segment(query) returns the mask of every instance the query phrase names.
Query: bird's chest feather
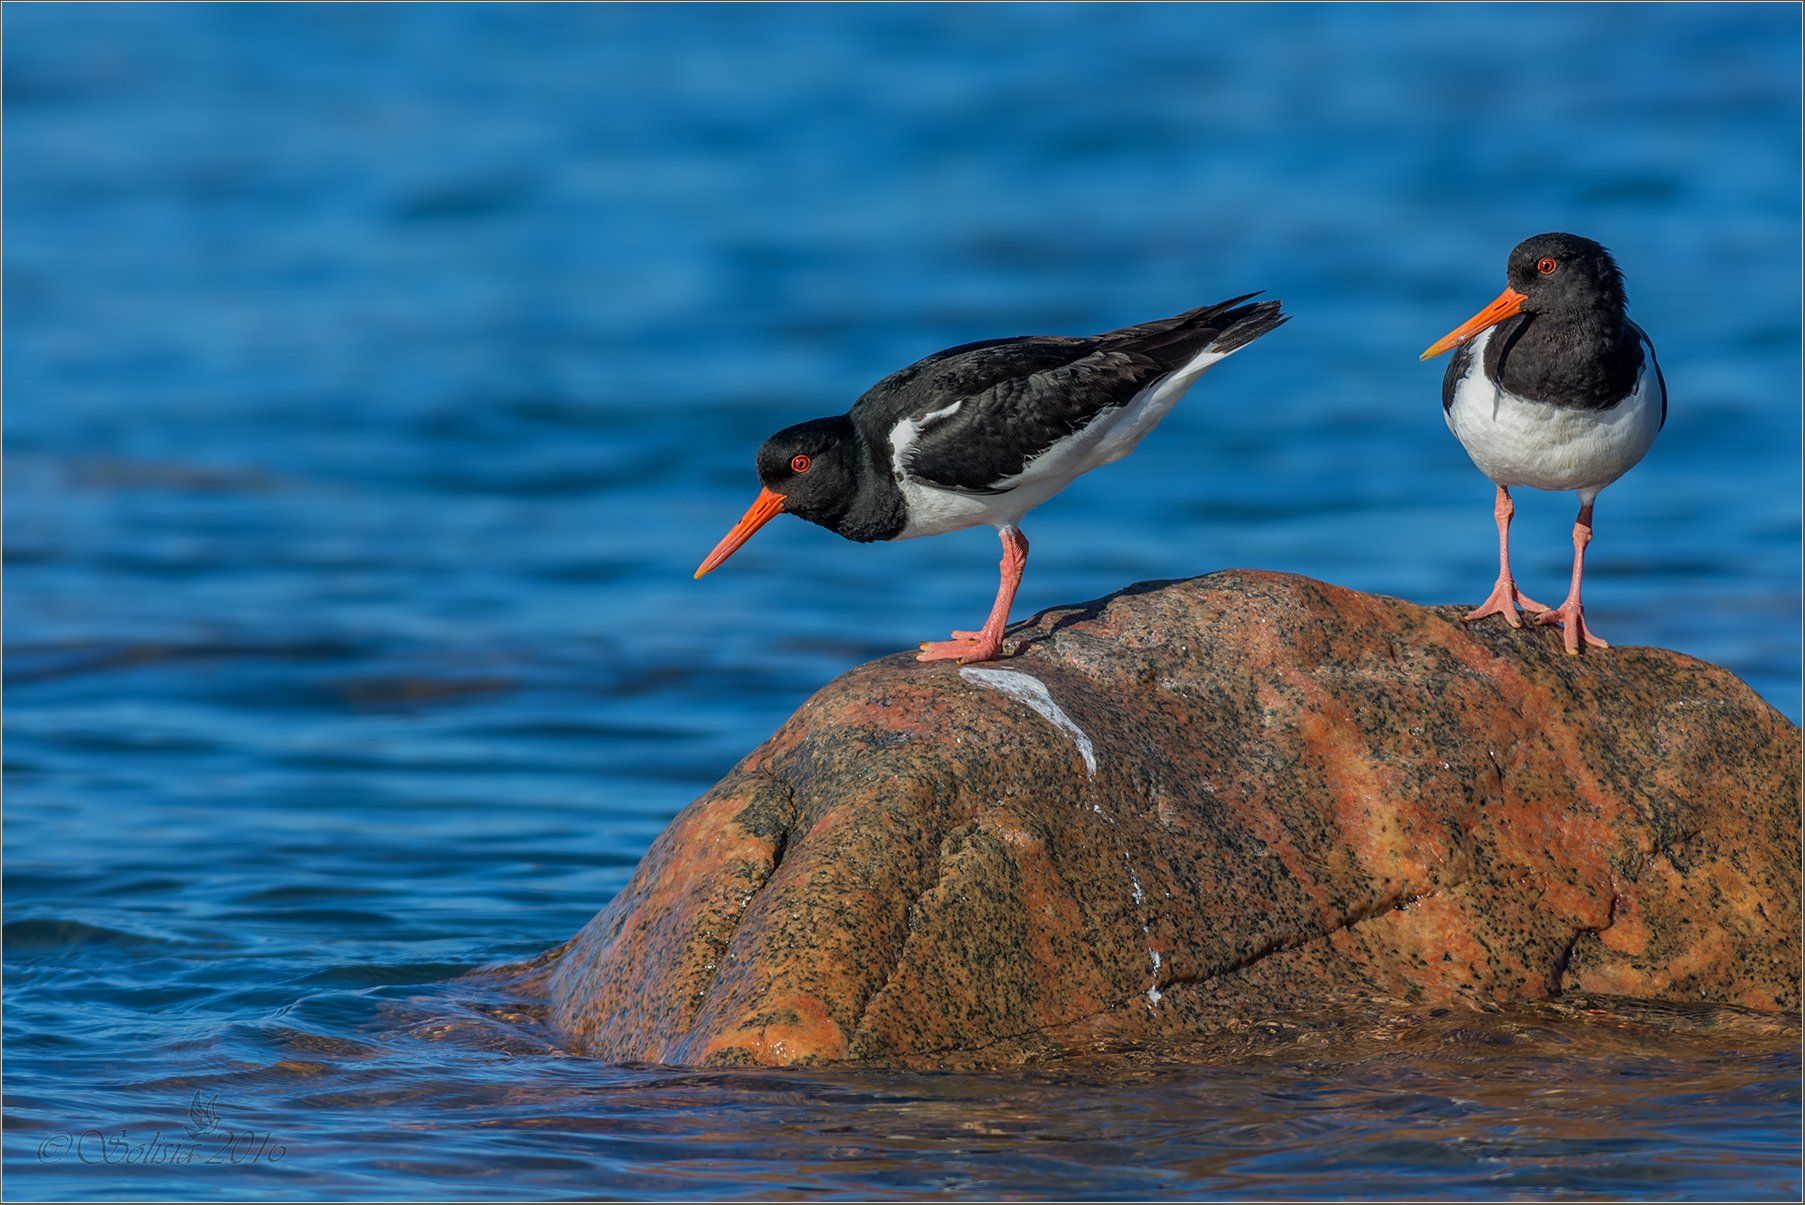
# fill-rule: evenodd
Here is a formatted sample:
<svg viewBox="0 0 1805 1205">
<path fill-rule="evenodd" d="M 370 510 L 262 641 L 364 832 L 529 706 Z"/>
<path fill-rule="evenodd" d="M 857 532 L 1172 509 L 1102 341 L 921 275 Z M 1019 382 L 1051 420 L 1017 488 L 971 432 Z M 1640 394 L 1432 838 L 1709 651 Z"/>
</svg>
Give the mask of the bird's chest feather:
<svg viewBox="0 0 1805 1205">
<path fill-rule="evenodd" d="M 1485 373 L 1485 342 L 1494 334 L 1489 330 L 1474 340 L 1465 375 L 1455 383 L 1444 417 L 1477 467 L 1497 484 L 1555 490 L 1595 491 L 1611 483 L 1643 459 L 1660 427 L 1662 407 L 1658 383 L 1645 364 L 1627 398 L 1612 407 L 1597 409 L 1558 405 L 1519 396 L 1499 385 Z"/>
</svg>

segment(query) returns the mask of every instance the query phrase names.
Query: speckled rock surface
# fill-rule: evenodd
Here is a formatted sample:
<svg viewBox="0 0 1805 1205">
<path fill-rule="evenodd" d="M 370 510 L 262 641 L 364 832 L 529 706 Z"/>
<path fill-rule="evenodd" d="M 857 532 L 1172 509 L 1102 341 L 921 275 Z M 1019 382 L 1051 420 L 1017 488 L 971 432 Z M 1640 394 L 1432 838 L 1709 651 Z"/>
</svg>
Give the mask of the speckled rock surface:
<svg viewBox="0 0 1805 1205">
<path fill-rule="evenodd" d="M 998 1065 L 1146 1040 L 1194 1036 L 1281 1012 L 1360 1001 L 1477 1005 L 1592 994 L 1793 1011 L 1799 1005 L 1799 731 L 1729 672 L 1669 651 L 1622 647 L 1569 659 L 1555 631 L 1458 624 L 1459 607 L 1426 608 L 1283 575 L 1239 571 L 1129 589 L 1093 604 L 1049 611 L 1012 631 L 1008 658 L 976 669 L 887 657 L 837 678 L 666 829 L 620 895 L 543 968 L 553 1020 L 579 1050 L 611 1060 L 703 1064 L 860 1061 L 928 1066 Z"/>
</svg>

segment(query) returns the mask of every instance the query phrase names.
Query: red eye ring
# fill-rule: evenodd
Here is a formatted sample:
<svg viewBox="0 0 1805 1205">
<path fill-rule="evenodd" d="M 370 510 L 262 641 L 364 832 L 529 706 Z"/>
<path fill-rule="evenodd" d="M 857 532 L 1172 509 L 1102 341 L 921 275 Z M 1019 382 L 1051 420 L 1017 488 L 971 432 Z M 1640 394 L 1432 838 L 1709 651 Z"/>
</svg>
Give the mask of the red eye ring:
<svg viewBox="0 0 1805 1205">
<path fill-rule="evenodd" d="M 1536 266 L 1539 273 L 1546 275 L 1554 273 L 1558 269 L 1558 264 L 1556 260 L 1550 257 L 1543 257 L 1538 262 Z"/>
<path fill-rule="evenodd" d="M 790 461 L 790 466 L 794 472 L 799 474 L 807 471 L 810 467 L 812 463 L 811 458 L 805 454 L 798 454 Z"/>
</svg>

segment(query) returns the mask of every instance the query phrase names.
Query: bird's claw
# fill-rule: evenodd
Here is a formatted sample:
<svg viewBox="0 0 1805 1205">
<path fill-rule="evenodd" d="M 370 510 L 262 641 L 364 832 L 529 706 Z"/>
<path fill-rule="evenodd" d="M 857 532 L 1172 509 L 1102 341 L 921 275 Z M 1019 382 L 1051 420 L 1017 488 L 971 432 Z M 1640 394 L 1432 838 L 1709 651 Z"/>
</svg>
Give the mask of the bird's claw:
<svg viewBox="0 0 1805 1205">
<path fill-rule="evenodd" d="M 1586 624 L 1580 604 L 1570 599 L 1557 608 L 1544 610 L 1534 617 L 1535 624 L 1542 625 L 1561 626 L 1563 630 L 1563 644 L 1568 656 L 1579 656 L 1582 646 L 1606 649 L 1610 647 L 1606 641 L 1594 635 Z"/>
<path fill-rule="evenodd" d="M 993 660 L 1001 653 L 1001 640 L 987 638 L 983 632 L 954 631 L 949 641 L 921 643 L 917 658 L 919 662 L 950 660 L 963 664 Z"/>
<path fill-rule="evenodd" d="M 1549 609 L 1523 595 L 1517 588 L 1513 580 L 1501 577 L 1495 584 L 1489 597 L 1478 607 L 1462 617 L 1462 623 L 1470 623 L 1494 614 L 1502 615 L 1510 627 L 1519 628 L 1523 625 L 1518 613 L 1519 607 L 1532 612 L 1547 612 Z"/>
</svg>

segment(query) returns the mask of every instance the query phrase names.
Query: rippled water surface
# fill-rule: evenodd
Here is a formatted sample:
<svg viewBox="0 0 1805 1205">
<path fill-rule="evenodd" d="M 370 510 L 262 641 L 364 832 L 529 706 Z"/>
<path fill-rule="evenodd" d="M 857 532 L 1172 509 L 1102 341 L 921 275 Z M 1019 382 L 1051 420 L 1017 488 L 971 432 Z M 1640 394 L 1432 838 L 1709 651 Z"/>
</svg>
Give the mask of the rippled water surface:
<svg viewBox="0 0 1805 1205">
<path fill-rule="evenodd" d="M 1423 602 L 1479 599 L 1493 570 L 1489 491 L 1441 425 L 1438 377 L 1415 352 L 1497 293 L 1504 250 L 1534 230 L 1575 227 L 1616 248 L 1674 396 L 1671 422 L 1645 464 L 1600 500 L 1587 603 L 1607 639 L 1673 647 L 1729 665 L 1791 717 L 1799 717 L 1799 17 L 1785 6 L 1542 9 L 245 7 L 10 6 L 5 47 L 6 555 L 5 1064 L 7 1187 L 11 1197 L 834 1194 L 1798 1196 L 1797 1033 L 1694 1019 L 1452 1015 L 1374 1031 L 1290 1032 L 1114 1072 L 1080 1066 L 1005 1076 L 702 1073 L 607 1067 L 565 1056 L 518 1004 L 447 980 L 565 938 L 617 890 L 659 827 L 837 671 L 979 616 L 993 587 L 994 537 L 982 532 L 895 546 L 855 546 L 785 520 L 701 585 L 689 572 L 752 494 L 751 450 L 775 426 L 842 408 L 874 378 L 939 346 L 1002 333 L 1096 331 L 1259 287 L 1285 299 L 1297 320 L 1211 377 L 1139 452 L 1038 512 L 1020 612 L 1231 565 L 1290 569 Z M 1531 594 L 1558 595 L 1568 562 L 1569 498 L 1520 498 L 1518 566 Z"/>
</svg>

